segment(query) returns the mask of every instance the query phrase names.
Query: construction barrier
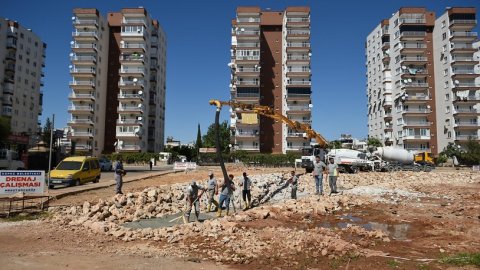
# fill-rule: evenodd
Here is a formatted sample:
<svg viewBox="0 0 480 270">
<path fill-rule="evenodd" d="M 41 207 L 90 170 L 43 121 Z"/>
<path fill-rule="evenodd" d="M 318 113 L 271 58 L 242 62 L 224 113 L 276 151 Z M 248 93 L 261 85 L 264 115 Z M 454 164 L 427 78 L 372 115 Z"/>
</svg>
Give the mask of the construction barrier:
<svg viewBox="0 0 480 270">
<path fill-rule="evenodd" d="M 175 161 L 173 170 L 192 170 L 196 170 L 197 168 L 197 164 L 194 162 L 176 162 Z"/>
</svg>

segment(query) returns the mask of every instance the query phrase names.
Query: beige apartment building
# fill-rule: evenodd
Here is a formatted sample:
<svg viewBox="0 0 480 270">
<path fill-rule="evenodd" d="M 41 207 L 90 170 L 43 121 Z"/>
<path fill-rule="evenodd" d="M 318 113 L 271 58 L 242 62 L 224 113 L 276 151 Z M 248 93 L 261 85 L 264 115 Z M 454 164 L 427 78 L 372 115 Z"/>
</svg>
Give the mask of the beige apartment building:
<svg viewBox="0 0 480 270">
<path fill-rule="evenodd" d="M 450 8 L 436 20 L 435 13 L 422 8 L 408 7 L 399 9 L 390 19 L 383 20 L 368 36 L 365 45 L 366 51 L 368 114 L 368 125 L 369 137 L 379 138 L 385 146 L 391 145 L 414 151 L 429 151 L 435 154 L 440 153 L 449 142 L 454 142 L 460 145 L 469 138 L 477 138 L 472 130 L 479 128 L 472 117 L 474 102 L 468 98 L 477 87 L 472 78 L 479 76 L 473 71 L 472 60 L 469 64 L 462 60 L 467 58 L 473 59 L 472 43 L 476 38 L 476 33 L 471 31 L 476 24 L 474 8 Z M 461 89 L 467 93 L 467 98 L 460 106 L 456 92 Z M 467 127 L 458 127 L 460 119 L 469 123 Z M 456 43 L 458 47 L 452 50 L 452 43 Z M 457 71 L 454 75 L 450 72 Z"/>
<path fill-rule="evenodd" d="M 76 151 L 86 152 L 95 155 L 114 152 L 160 152 L 164 145 L 166 74 L 166 37 L 157 20 L 152 19 L 144 8 L 126 8 L 118 12 L 108 13 L 107 17 L 103 17 L 96 9 L 77 8 L 72 19 L 74 29 L 73 34 L 70 70 L 72 77 L 70 87 L 72 91 L 69 96 L 71 103 L 69 110 L 71 116 L 68 135 Z"/>
<path fill-rule="evenodd" d="M 43 94 L 42 90 L 44 73 L 46 49 L 46 45 L 35 33 L 16 22 L 5 18 L 0 18 L 0 115 L 9 118 L 12 134 L 9 139 L 9 143 L 16 145 L 21 144 L 24 150 L 33 145 L 35 135 L 38 131 L 40 125 L 38 117 L 42 114 L 42 106 Z"/>
<path fill-rule="evenodd" d="M 244 103 L 268 106 L 291 119 L 311 125 L 311 81 L 310 60 L 311 56 L 310 41 L 310 9 L 306 7 L 289 7 L 282 11 L 264 11 L 257 7 L 237 7 L 236 17 L 232 22 L 231 62 L 228 64 L 231 69 L 231 83 L 230 88 L 231 100 Z M 311 143 L 303 135 L 290 129 L 282 122 L 240 110 L 231 110 L 232 144 L 236 150 L 242 150 L 250 152 L 277 153 L 297 152 Z"/>
</svg>

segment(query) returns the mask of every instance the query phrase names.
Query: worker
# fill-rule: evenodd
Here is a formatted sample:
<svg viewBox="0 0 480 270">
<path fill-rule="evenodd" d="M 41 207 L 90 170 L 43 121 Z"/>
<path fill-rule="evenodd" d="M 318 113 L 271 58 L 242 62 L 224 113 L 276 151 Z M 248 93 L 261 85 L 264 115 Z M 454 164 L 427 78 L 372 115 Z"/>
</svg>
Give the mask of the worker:
<svg viewBox="0 0 480 270">
<path fill-rule="evenodd" d="M 212 202 L 214 206 L 215 204 L 216 209 L 217 211 L 219 206 L 218 203 L 215 199 L 215 195 L 218 195 L 218 187 L 216 179 L 215 180 L 213 172 L 210 172 L 209 175 L 209 179 L 207 183 L 207 206 L 208 204 L 206 211 L 209 212 L 211 211 Z"/>
<path fill-rule="evenodd" d="M 297 199 L 298 180 L 298 178 L 295 174 L 295 171 L 291 171 L 291 176 L 288 182 L 291 186 L 291 199 Z"/>
<path fill-rule="evenodd" d="M 316 156 L 315 159 L 313 173 L 315 184 L 316 191 L 315 195 L 323 195 L 323 174 L 327 166 L 326 165 L 321 159 L 320 156 Z"/>
<path fill-rule="evenodd" d="M 185 213 L 186 221 L 189 222 L 190 220 L 190 215 L 193 205 L 195 209 L 196 220 L 199 221 L 199 217 L 200 205 L 199 201 L 201 196 L 202 196 L 206 189 L 203 186 L 197 185 L 196 181 L 192 181 L 190 185 L 187 187 L 187 191 L 186 198 L 187 209 Z M 201 193 L 199 195 L 198 193 L 200 189 Z"/>
<path fill-rule="evenodd" d="M 114 172 L 115 176 L 114 175 L 116 186 L 116 194 L 122 194 L 123 176 L 126 175 L 126 171 L 124 169 L 122 161 L 122 156 L 118 155 L 116 161 L 114 168 Z"/>
<path fill-rule="evenodd" d="M 150 159 L 149 164 L 150 171 L 152 171 L 153 165 L 153 163 Z"/>
<path fill-rule="evenodd" d="M 338 193 L 337 190 L 336 183 L 338 175 L 338 165 L 335 163 L 333 158 L 331 158 L 329 159 L 328 170 L 328 174 L 329 184 L 331 191 L 332 192 L 330 194 L 334 193 L 332 194 Z"/>
<path fill-rule="evenodd" d="M 219 205 L 217 213 L 217 217 L 221 217 L 223 203 L 225 203 L 226 213 L 227 216 L 229 214 L 229 210 L 230 198 L 231 195 L 235 189 L 233 182 L 234 176 L 230 174 L 228 179 L 225 180 L 220 187 L 221 190 L 219 200 Z"/>
<path fill-rule="evenodd" d="M 250 178 L 248 176 L 246 172 L 243 172 L 243 179 L 240 183 L 240 185 L 242 188 L 242 197 L 244 204 L 245 208 L 243 209 L 245 210 L 249 209 L 251 206 L 251 190 L 252 182 Z"/>
</svg>

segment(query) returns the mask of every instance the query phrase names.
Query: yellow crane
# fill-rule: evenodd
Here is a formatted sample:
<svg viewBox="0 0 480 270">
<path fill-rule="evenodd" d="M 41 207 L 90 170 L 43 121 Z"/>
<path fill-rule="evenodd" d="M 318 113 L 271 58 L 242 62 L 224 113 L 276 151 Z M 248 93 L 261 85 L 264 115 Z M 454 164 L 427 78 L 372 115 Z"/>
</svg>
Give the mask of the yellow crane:
<svg viewBox="0 0 480 270">
<path fill-rule="evenodd" d="M 222 106 L 229 106 L 234 109 L 239 108 L 243 110 L 250 111 L 257 114 L 277 120 L 281 121 L 287 125 L 287 126 L 296 131 L 303 131 L 308 139 L 315 139 L 315 140 L 320 148 L 324 148 L 327 146 L 328 142 L 323 136 L 312 129 L 309 125 L 292 120 L 285 116 L 281 114 L 274 111 L 274 109 L 268 106 L 260 105 L 248 104 L 230 101 L 210 100 L 210 105 L 215 105 L 220 110 Z"/>
</svg>

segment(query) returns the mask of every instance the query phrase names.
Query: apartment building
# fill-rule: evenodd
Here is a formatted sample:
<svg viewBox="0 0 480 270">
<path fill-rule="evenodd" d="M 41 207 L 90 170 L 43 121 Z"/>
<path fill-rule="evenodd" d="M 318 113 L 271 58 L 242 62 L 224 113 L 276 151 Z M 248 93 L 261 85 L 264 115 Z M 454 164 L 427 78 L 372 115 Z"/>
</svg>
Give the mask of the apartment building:
<svg viewBox="0 0 480 270">
<path fill-rule="evenodd" d="M 311 55 L 310 42 L 310 9 L 306 7 L 289 7 L 282 11 L 263 11 L 258 7 L 238 7 L 236 11 L 236 17 L 232 22 L 232 32 L 231 61 L 229 65 L 231 69 L 231 83 L 230 88 L 231 100 L 244 103 L 268 106 L 291 119 L 310 125 L 312 120 L 311 115 L 311 82 L 310 59 Z M 308 139 L 303 138 L 303 133 L 292 130 L 281 121 L 275 120 L 246 111 L 237 110 L 231 110 L 232 143 L 236 149 L 251 152 L 276 153 L 299 152 L 303 147 L 311 145 Z"/>
<path fill-rule="evenodd" d="M 9 118 L 12 135 L 9 139 L 10 143 L 24 145 L 23 150 L 27 149 L 28 145 L 35 145 L 34 137 L 40 125 L 38 118 L 42 113 L 42 108 L 43 92 L 42 92 L 44 72 L 46 51 L 46 44 L 30 29 L 25 28 L 17 22 L 4 18 L 0 18 L 0 101 L 0 115 Z"/>
<path fill-rule="evenodd" d="M 480 93 L 480 85 L 475 82 L 480 76 L 480 72 L 474 68 L 479 64 L 479 59 L 474 57 L 474 53 L 478 51 L 473 45 L 477 38 L 477 33 L 473 31 L 477 24 L 475 8 L 461 8 L 456 7 L 447 9 L 445 13 L 438 18 L 435 23 L 434 40 L 435 74 L 437 96 L 436 103 L 437 109 L 437 138 L 440 149 L 444 149 L 450 142 L 462 146 L 470 139 L 478 139 L 480 109 L 479 111 Z"/>
<path fill-rule="evenodd" d="M 366 50 L 368 114 L 368 122 L 369 136 L 380 139 L 384 145 L 391 145 L 414 151 L 430 151 L 435 154 L 440 153 L 449 142 L 461 144 L 470 138 L 476 138 L 478 128 L 474 106 L 477 102 L 472 98 L 476 95 L 474 81 L 477 76 L 473 69 L 474 64 L 472 43 L 476 38 L 476 33 L 470 31 L 475 27 L 475 8 L 450 8 L 437 20 L 434 13 L 423 8 L 400 8 L 389 20 L 384 20 L 368 35 L 365 46 Z"/>
<path fill-rule="evenodd" d="M 86 9 L 80 8 L 74 10 L 73 23 L 74 27 L 70 68 L 72 76 L 69 113 L 71 113 L 69 136 L 76 151 L 86 152 L 95 155 L 114 152 L 160 152 L 164 145 L 166 74 L 166 37 L 157 20 L 152 19 L 144 8 L 126 8 L 118 12 L 113 12 L 104 17 L 95 9 Z"/>
</svg>

